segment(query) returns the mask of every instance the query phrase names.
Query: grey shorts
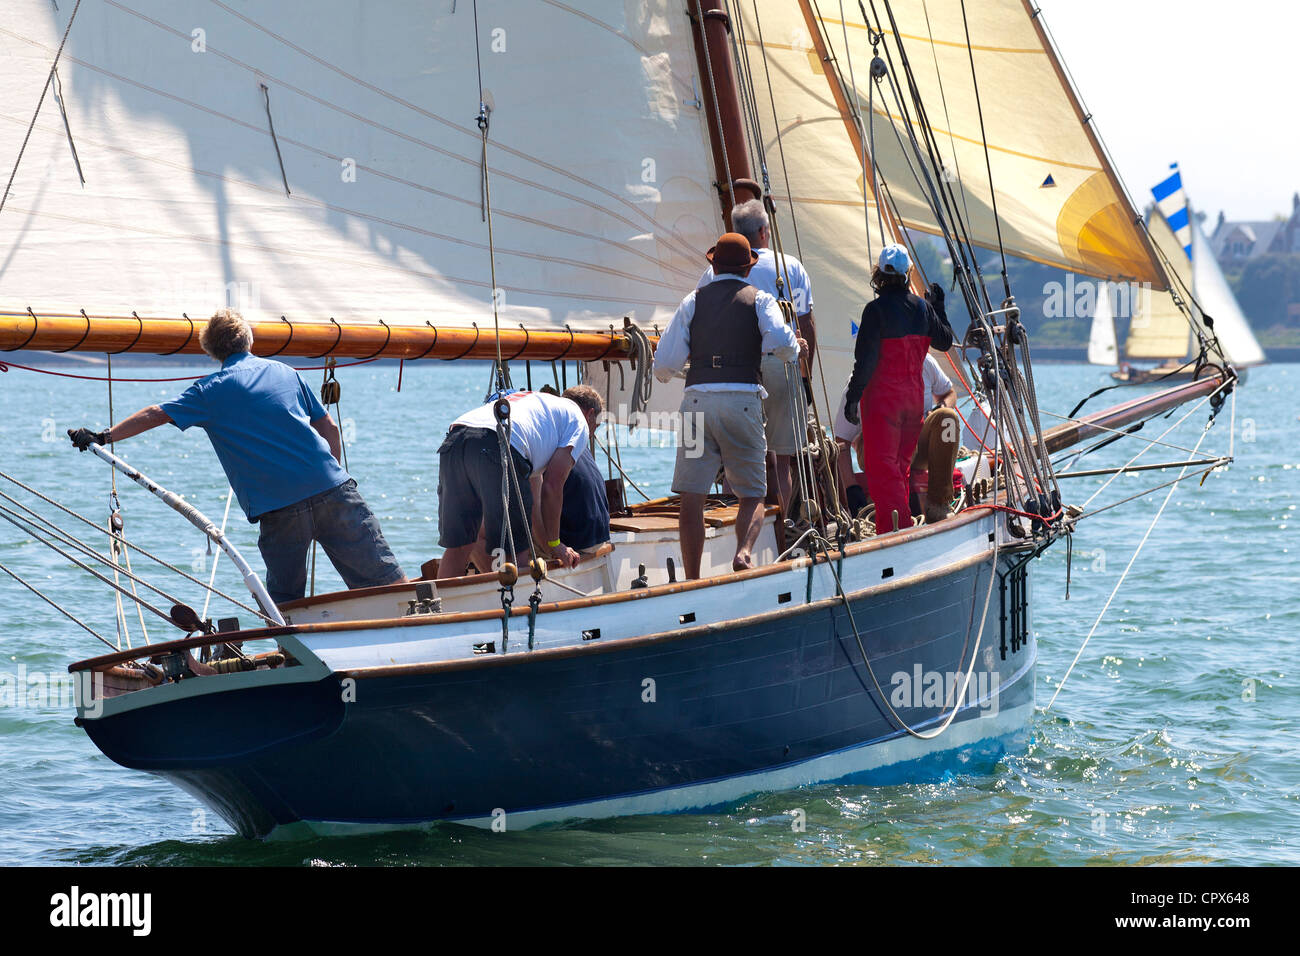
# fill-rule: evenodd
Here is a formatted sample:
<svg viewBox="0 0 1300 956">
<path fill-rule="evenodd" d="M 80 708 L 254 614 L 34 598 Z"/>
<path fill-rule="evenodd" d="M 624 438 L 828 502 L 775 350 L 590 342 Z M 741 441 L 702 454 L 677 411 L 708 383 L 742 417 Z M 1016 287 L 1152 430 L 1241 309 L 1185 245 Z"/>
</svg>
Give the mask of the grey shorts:
<svg viewBox="0 0 1300 956">
<path fill-rule="evenodd" d="M 728 391 L 706 392 L 687 390 L 681 406 L 682 425 L 672 485 L 674 493 L 708 494 L 721 466 L 733 492 L 743 498 L 761 498 L 766 496 L 766 443 L 761 400 L 755 391 Z"/>
<path fill-rule="evenodd" d="M 765 431 L 768 450 L 779 455 L 794 455 L 802 443 L 796 432 L 792 406 L 792 387 L 802 388 L 796 365 L 781 360 L 772 355 L 763 355 L 761 367 L 761 377 L 768 396 L 762 403 L 765 420 Z"/>
<path fill-rule="evenodd" d="M 497 548 L 501 542 L 506 518 L 506 510 L 502 498 L 502 467 L 499 440 L 494 430 L 456 425 L 449 432 L 439 450 L 440 461 L 438 482 L 440 546 L 450 548 L 473 544 L 478 539 L 480 524 L 485 530 L 488 551 Z M 510 528 L 515 554 L 528 549 L 527 529 L 532 507 L 530 482 L 531 464 L 512 446 L 510 456 L 518 481 L 522 502 L 512 492 L 509 497 Z"/>
</svg>

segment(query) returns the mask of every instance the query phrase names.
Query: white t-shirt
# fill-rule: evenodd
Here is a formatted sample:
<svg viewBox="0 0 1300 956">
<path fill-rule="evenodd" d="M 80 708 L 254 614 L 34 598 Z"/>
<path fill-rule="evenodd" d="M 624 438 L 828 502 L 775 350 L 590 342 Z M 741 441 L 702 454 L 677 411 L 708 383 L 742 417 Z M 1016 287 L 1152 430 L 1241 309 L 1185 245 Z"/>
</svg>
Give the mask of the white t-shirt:
<svg viewBox="0 0 1300 956">
<path fill-rule="evenodd" d="M 772 249 L 764 247 L 756 250 L 759 256 L 758 262 L 752 267 L 745 281 L 779 300 L 777 285 L 778 274 L 784 282 L 787 272 L 790 286 L 790 298 L 795 308 L 796 315 L 803 315 L 812 311 L 813 303 L 811 284 L 808 274 L 798 259 L 789 255 L 783 255 L 784 268 L 778 272 L 777 258 Z M 713 280 L 714 274 L 711 266 L 706 270 L 696 288 L 702 287 Z"/>
<path fill-rule="evenodd" d="M 510 406 L 510 442 L 530 463 L 535 474 L 543 470 L 557 450 L 564 447 L 571 447 L 574 461 L 587 451 L 588 443 L 588 426 L 579 406 L 571 400 L 541 392 L 521 392 L 507 395 Z M 452 424 L 496 430 L 496 423 L 493 402 L 471 410 L 459 418 Z"/>
<path fill-rule="evenodd" d="M 926 354 L 923 370 L 923 377 L 926 389 L 933 399 L 938 400 L 953 390 L 953 383 L 942 369 L 938 361 L 930 354 Z"/>
</svg>

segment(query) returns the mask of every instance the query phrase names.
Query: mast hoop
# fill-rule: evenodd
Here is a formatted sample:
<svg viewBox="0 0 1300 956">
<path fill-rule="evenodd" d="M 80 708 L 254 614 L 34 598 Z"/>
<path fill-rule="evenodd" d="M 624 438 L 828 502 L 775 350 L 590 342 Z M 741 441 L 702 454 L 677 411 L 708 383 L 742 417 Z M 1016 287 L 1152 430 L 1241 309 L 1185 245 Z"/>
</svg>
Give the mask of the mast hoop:
<svg viewBox="0 0 1300 956">
<path fill-rule="evenodd" d="M 328 349 L 317 355 L 307 357 L 313 360 L 323 358 L 329 355 L 336 350 L 341 340 L 342 334 L 342 327 L 332 315 L 329 320 L 336 328 L 337 332 L 335 341 Z"/>
<path fill-rule="evenodd" d="M 280 318 L 282 322 L 289 326 L 289 332 L 285 342 L 278 350 L 263 357 L 268 359 L 277 356 L 286 350 L 291 343 L 294 332 L 294 327 L 283 313 Z"/>
<path fill-rule="evenodd" d="M 712 19 L 721 21 L 728 36 L 732 35 L 732 25 L 730 16 L 725 10 L 719 9 L 711 9 L 703 12 L 703 18 L 705 21 Z"/>
</svg>

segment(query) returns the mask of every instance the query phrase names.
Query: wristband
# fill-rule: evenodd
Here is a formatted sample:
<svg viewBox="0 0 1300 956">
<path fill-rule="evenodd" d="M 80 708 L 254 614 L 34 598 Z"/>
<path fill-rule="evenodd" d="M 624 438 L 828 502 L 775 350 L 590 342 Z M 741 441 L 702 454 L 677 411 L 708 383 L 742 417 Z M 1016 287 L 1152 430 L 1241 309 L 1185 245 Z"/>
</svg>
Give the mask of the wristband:
<svg viewBox="0 0 1300 956">
<path fill-rule="evenodd" d="M 561 543 L 560 539 L 556 539 L 547 543 L 548 548 L 552 548 L 553 549 L 559 547 Z"/>
</svg>

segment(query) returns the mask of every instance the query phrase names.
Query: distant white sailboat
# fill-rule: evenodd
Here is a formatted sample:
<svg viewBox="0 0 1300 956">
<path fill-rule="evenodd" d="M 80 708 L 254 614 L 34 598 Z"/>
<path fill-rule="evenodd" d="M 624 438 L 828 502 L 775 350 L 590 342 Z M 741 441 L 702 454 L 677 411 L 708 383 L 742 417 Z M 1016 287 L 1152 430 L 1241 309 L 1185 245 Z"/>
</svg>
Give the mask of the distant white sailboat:
<svg viewBox="0 0 1300 956">
<path fill-rule="evenodd" d="M 1155 292 L 1133 300 L 1129 330 L 1121 358 L 1117 345 L 1114 304 L 1110 300 L 1107 285 L 1103 283 L 1096 299 L 1088 351 L 1090 364 L 1118 366 L 1112 377 L 1126 383 L 1194 378 L 1202 337 L 1210 341 L 1209 362 L 1231 364 L 1238 372 L 1267 360 L 1222 272 L 1182 190 L 1180 174 L 1176 172 L 1152 192 L 1161 203 L 1148 209 L 1148 232 L 1181 291 L 1187 313 L 1175 303 L 1171 292 Z M 1154 367 L 1132 368 L 1129 360 L 1158 360 Z M 1207 327 L 1206 316 L 1212 321 L 1218 349 Z"/>
<path fill-rule="evenodd" d="M 1113 312 L 1109 300 L 1108 284 L 1103 283 L 1099 286 L 1094 312 L 1088 347 L 1088 362 L 1097 365 L 1118 365 L 1118 347 Z"/>
</svg>

